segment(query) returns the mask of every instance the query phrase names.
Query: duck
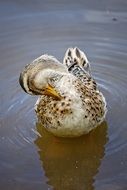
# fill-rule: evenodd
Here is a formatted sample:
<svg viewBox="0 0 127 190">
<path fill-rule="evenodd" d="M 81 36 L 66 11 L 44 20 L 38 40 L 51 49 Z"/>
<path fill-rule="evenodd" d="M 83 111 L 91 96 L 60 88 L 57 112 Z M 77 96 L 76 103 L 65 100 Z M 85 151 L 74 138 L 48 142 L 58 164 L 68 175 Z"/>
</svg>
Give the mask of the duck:
<svg viewBox="0 0 127 190">
<path fill-rule="evenodd" d="M 34 108 L 38 119 L 42 126 L 43 127 L 55 136 L 62 137 L 78 137 L 82 135 L 87 134 L 94 129 L 104 121 L 107 111 L 107 107 L 105 98 L 98 88 L 97 84 L 91 75 L 91 67 L 85 53 L 76 47 L 74 48 L 68 48 L 65 54 L 63 59 L 63 63 L 59 62 L 55 57 L 47 54 L 44 54 L 34 60 L 29 64 L 24 67 L 20 74 L 19 82 L 23 90 L 30 95 L 39 96 Z"/>
</svg>

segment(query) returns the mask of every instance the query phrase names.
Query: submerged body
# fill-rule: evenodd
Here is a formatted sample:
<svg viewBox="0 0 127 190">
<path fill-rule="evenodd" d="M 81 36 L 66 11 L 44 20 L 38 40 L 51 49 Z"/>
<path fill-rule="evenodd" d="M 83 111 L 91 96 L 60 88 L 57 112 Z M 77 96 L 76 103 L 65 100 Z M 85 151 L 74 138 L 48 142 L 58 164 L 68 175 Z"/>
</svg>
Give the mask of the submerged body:
<svg viewBox="0 0 127 190">
<path fill-rule="evenodd" d="M 38 100 L 35 106 L 35 110 L 39 119 L 44 127 L 55 135 L 63 137 L 73 137 L 80 136 L 89 132 L 97 126 L 104 120 L 106 112 L 106 104 L 104 96 L 99 91 L 95 82 L 90 75 L 89 72 L 84 70 L 85 65 L 79 65 L 80 59 L 79 54 L 77 63 L 70 59 L 68 63 L 66 64 L 67 61 L 64 61 L 64 65 L 58 62 L 59 68 L 55 68 L 55 61 L 52 61 L 52 57 L 48 56 L 48 65 L 46 62 L 46 56 L 44 55 L 37 59 L 31 64 L 21 73 L 20 80 L 21 86 L 30 94 L 37 94 L 41 95 Z M 65 55 L 65 60 L 69 57 L 73 58 L 74 56 L 73 51 L 76 52 L 75 49 L 69 49 Z M 40 69 L 37 69 L 38 65 L 38 61 L 36 60 L 40 60 Z M 49 61 L 52 65 L 52 67 L 48 67 Z"/>
</svg>

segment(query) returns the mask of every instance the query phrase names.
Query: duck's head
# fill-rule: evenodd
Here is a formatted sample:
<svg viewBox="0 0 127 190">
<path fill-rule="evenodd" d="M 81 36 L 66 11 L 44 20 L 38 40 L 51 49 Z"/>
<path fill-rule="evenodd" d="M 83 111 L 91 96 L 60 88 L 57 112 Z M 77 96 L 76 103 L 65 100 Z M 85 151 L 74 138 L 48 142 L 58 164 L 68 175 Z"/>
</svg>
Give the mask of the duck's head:
<svg viewBox="0 0 127 190">
<path fill-rule="evenodd" d="M 52 96 L 56 98 L 60 98 L 60 96 L 59 92 L 55 88 L 57 84 L 61 79 L 64 74 L 66 74 L 67 70 L 66 69 L 58 60 L 51 56 L 46 55 L 42 55 L 42 56 L 33 61 L 31 64 L 27 65 L 21 73 L 19 78 L 19 82 L 21 86 L 25 92 L 31 95 L 47 95 Z"/>
</svg>

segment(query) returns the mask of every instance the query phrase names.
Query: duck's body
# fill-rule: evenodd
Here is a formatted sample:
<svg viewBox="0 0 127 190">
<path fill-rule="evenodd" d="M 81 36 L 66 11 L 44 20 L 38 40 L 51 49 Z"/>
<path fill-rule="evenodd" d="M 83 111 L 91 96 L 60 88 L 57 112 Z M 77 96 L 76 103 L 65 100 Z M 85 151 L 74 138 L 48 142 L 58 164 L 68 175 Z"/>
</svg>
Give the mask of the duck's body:
<svg viewBox="0 0 127 190">
<path fill-rule="evenodd" d="M 35 110 L 39 119 L 44 127 L 49 131 L 53 133 L 54 135 L 64 137 L 73 137 L 82 135 L 87 133 L 93 129 L 103 121 L 105 117 L 106 111 L 106 106 L 105 99 L 101 93 L 100 93 L 94 80 L 93 80 L 88 72 L 83 71 L 83 68 L 77 64 L 72 63 L 67 65 L 68 70 L 63 66 L 65 65 L 60 64 L 60 69 L 54 69 L 53 65 L 54 63 L 50 60 L 52 63 L 52 68 L 45 65 L 45 57 L 41 56 L 38 60 L 40 60 L 41 65 L 40 70 L 37 69 L 38 65 L 34 62 L 30 64 L 29 68 L 22 73 L 20 77 L 20 82 L 28 93 L 32 94 L 41 94 L 35 106 Z M 42 95 L 41 92 L 41 84 L 42 86 Z M 28 82 L 25 81 L 30 81 L 28 86 Z M 67 52 L 65 56 L 67 56 Z M 23 83 L 26 82 L 26 84 Z"/>
<path fill-rule="evenodd" d="M 52 97 L 42 96 L 39 99 L 36 104 L 35 109 L 38 117 L 42 123 L 44 127 L 48 129 L 50 131 L 55 135 L 60 136 L 79 136 L 83 134 L 87 133 L 97 126 L 98 125 L 104 120 L 105 114 L 104 110 L 105 108 L 105 101 L 101 93 L 100 93 L 96 91 L 91 91 L 79 80 L 75 77 L 70 74 L 71 75 L 66 78 L 66 76 L 62 78 L 59 86 L 58 86 L 61 98 L 60 100 L 57 100 Z M 62 88 L 61 87 L 65 85 L 66 83 L 66 87 Z"/>
</svg>

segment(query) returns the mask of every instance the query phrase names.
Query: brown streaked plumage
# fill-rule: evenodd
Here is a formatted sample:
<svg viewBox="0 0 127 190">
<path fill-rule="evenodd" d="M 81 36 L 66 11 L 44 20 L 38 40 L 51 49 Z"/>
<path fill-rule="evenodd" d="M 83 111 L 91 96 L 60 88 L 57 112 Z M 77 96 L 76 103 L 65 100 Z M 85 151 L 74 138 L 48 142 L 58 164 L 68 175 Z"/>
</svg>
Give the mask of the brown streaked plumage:
<svg viewBox="0 0 127 190">
<path fill-rule="evenodd" d="M 20 83 L 23 89 L 28 93 L 32 95 L 40 95 L 39 99 L 35 105 L 35 110 L 38 117 L 42 124 L 46 129 L 52 133 L 57 136 L 68 137 L 72 137 L 79 136 L 85 134 L 89 132 L 101 123 L 104 119 L 107 111 L 105 99 L 101 92 L 100 93 L 98 89 L 96 83 L 90 74 L 89 69 L 89 64 L 87 58 L 83 56 L 83 52 L 77 48 L 69 48 L 66 53 L 64 59 L 64 64 L 62 64 L 52 56 L 43 55 L 35 60 L 24 69 L 20 75 Z M 87 67 L 84 63 L 83 57 L 86 58 L 85 63 L 86 61 Z"/>
</svg>

